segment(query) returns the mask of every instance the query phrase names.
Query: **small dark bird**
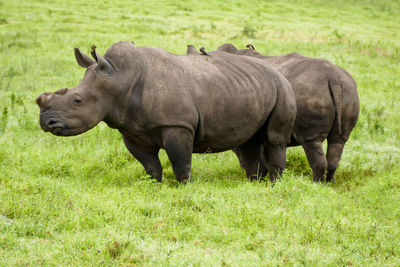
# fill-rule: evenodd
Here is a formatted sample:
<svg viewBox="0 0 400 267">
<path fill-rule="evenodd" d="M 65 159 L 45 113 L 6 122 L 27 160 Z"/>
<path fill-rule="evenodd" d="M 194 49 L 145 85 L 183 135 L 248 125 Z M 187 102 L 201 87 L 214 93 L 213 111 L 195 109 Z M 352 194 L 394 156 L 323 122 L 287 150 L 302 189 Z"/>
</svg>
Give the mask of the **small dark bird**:
<svg viewBox="0 0 400 267">
<path fill-rule="evenodd" d="M 199 49 L 203 56 L 204 55 L 211 56 L 206 52 L 204 47 L 202 47 Z"/>
<path fill-rule="evenodd" d="M 188 45 L 187 48 L 187 55 L 199 55 L 199 54 L 193 45 Z"/>
<path fill-rule="evenodd" d="M 97 61 L 98 61 L 95 50 L 96 48 L 95 44 L 94 46 L 93 44 L 91 48 L 92 49 L 91 52 L 92 57 Z"/>
<path fill-rule="evenodd" d="M 250 50 L 254 51 L 255 49 L 255 48 L 252 44 L 248 44 L 246 47 Z"/>
</svg>

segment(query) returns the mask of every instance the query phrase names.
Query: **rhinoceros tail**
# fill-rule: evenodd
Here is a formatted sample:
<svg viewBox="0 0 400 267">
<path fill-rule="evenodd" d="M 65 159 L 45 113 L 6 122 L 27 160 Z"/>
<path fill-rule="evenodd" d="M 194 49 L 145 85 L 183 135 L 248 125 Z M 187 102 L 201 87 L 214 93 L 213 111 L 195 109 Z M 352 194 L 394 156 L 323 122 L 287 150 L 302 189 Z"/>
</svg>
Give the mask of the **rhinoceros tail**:
<svg viewBox="0 0 400 267">
<path fill-rule="evenodd" d="M 329 81 L 329 87 L 331 94 L 332 95 L 335 107 L 337 120 L 338 124 L 338 129 L 340 136 L 342 133 L 341 125 L 342 109 L 342 88 L 340 82 L 338 78 L 330 78 Z"/>
</svg>

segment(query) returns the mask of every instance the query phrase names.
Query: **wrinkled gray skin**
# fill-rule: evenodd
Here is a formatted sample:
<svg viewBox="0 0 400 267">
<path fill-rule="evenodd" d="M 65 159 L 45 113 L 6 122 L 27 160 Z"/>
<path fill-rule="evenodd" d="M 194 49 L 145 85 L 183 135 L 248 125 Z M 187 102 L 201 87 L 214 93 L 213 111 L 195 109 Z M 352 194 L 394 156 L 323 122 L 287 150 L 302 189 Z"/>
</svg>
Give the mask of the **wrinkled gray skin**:
<svg viewBox="0 0 400 267">
<path fill-rule="evenodd" d="M 157 153 L 162 148 L 166 151 L 178 182 L 191 181 L 191 153 L 195 153 L 223 151 L 242 146 L 244 156 L 251 150 L 260 153 L 264 144 L 271 151 L 269 168 L 273 171 L 272 180 L 280 175 L 285 166 L 285 151 L 294 122 L 296 109 L 294 94 L 290 85 L 286 79 L 262 60 L 237 56 L 222 52 L 215 52 L 208 56 L 173 55 L 162 49 L 150 47 L 135 47 L 131 42 L 119 42 L 111 46 L 103 57 L 93 50 L 92 55 L 96 60 L 90 58 L 75 48 L 75 54 L 78 64 L 87 69 L 83 79 L 77 86 L 69 90 L 62 89 L 54 93 L 43 93 L 36 100 L 40 108 L 40 124 L 43 130 L 61 136 L 69 136 L 83 133 L 102 121 L 121 132 L 125 145 L 133 156 L 140 162 L 151 177 L 161 181 L 162 169 Z M 260 157 L 248 156 L 245 161 L 246 171 L 249 177 L 257 175 Z"/>
<path fill-rule="evenodd" d="M 345 144 L 352 130 L 356 124 L 359 114 L 359 102 L 356 83 L 348 72 L 326 60 L 306 57 L 296 53 L 292 53 L 281 56 L 264 56 L 255 51 L 253 45 L 248 45 L 248 49 L 239 50 L 231 44 L 224 44 L 218 48 L 218 51 L 224 51 L 232 54 L 249 56 L 262 59 L 285 76 L 292 86 L 296 97 L 297 115 L 289 146 L 301 145 L 306 153 L 307 159 L 313 171 L 314 181 L 320 181 L 324 179 L 326 172 L 326 181 L 336 182 L 334 176 Z M 234 150 L 241 162 L 245 159 L 240 148 Z M 322 143 L 326 138 L 328 143 L 327 153 L 325 157 Z M 264 157 L 268 162 L 268 154 Z"/>
</svg>

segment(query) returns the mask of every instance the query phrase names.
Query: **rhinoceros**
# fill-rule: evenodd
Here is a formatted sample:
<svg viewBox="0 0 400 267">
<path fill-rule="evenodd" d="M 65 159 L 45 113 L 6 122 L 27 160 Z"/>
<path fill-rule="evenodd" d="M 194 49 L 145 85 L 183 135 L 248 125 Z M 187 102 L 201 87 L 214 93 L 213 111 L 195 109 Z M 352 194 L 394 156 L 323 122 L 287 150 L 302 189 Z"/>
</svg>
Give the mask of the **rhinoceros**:
<svg viewBox="0 0 400 267">
<path fill-rule="evenodd" d="M 282 73 L 291 84 L 295 93 L 297 108 L 297 115 L 289 146 L 301 145 L 305 151 L 307 159 L 313 171 L 313 181 L 320 181 L 324 179 L 326 173 L 326 181 L 336 183 L 334 175 L 343 151 L 344 146 L 357 122 L 359 114 L 359 101 L 356 82 L 346 70 L 324 59 L 306 57 L 298 53 L 292 53 L 281 56 L 264 56 L 255 51 L 253 45 L 248 45 L 248 49 L 239 50 L 231 44 L 227 43 L 220 46 L 218 50 L 238 55 L 242 55 L 259 58 L 268 63 L 275 69 Z M 326 157 L 323 150 L 323 142 L 326 138 L 328 142 Z M 243 154 L 240 148 L 234 150 L 242 162 Z"/>
<path fill-rule="evenodd" d="M 59 136 L 69 136 L 81 134 L 103 121 L 110 127 L 118 129 L 128 150 L 143 166 L 150 177 L 162 182 L 162 169 L 158 155 L 160 148 L 165 149 L 175 175 L 179 182 L 191 181 L 191 163 L 192 153 L 218 152 L 240 147 L 245 155 L 250 154 L 244 163 L 248 178 L 257 174 L 261 158 L 252 156 L 260 152 L 263 145 L 268 146 L 271 173 L 270 178 L 274 179 L 281 175 L 285 166 L 286 146 L 289 141 L 296 113 L 296 105 L 293 91 L 289 82 L 278 72 L 274 70 L 262 60 L 238 56 L 223 52 L 215 52 L 210 55 L 189 56 L 172 54 L 160 48 L 135 46 L 130 42 L 119 42 L 112 45 L 102 57 L 93 46 L 91 53 L 94 60 L 75 47 L 75 56 L 78 64 L 86 69 L 83 79 L 77 86 L 71 89 L 61 89 L 53 93 L 47 92 L 40 95 L 36 100 L 40 108 L 40 125 L 43 130 Z"/>
</svg>

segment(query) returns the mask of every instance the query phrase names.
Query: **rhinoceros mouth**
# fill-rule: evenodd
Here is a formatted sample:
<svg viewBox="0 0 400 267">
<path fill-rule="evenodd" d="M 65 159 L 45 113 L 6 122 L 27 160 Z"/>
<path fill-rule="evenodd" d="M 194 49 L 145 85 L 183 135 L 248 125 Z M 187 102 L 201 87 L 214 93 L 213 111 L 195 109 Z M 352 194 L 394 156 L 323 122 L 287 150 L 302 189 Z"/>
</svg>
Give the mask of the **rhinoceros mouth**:
<svg viewBox="0 0 400 267">
<path fill-rule="evenodd" d="M 41 122 L 40 125 L 42 129 L 46 132 L 50 132 L 55 135 L 64 135 L 63 132 L 65 132 L 65 128 L 66 128 L 63 124 L 59 122 L 55 122 L 54 120 L 50 120 Z"/>
<path fill-rule="evenodd" d="M 49 116 L 49 115 L 45 113 L 41 113 L 40 116 L 40 125 L 42 129 L 46 132 L 50 132 L 55 135 L 60 136 L 64 136 L 68 135 L 68 127 L 58 118 L 53 116 Z"/>
<path fill-rule="evenodd" d="M 44 131 L 52 133 L 53 135 L 60 136 L 68 136 L 77 135 L 67 127 L 65 125 L 61 125 L 60 123 L 60 125 L 43 128 Z"/>
<path fill-rule="evenodd" d="M 54 135 L 59 136 L 65 136 L 63 137 L 72 136 L 78 135 L 83 132 L 79 129 L 72 128 L 67 124 L 64 122 L 59 121 L 61 120 L 50 119 L 46 119 L 41 117 L 40 120 L 40 125 L 43 131 L 48 132 L 49 132 Z"/>
<path fill-rule="evenodd" d="M 65 128 L 62 126 L 57 126 L 50 128 L 50 130 L 49 131 L 53 134 L 58 136 L 62 136 L 66 135 L 65 132 Z"/>
</svg>

